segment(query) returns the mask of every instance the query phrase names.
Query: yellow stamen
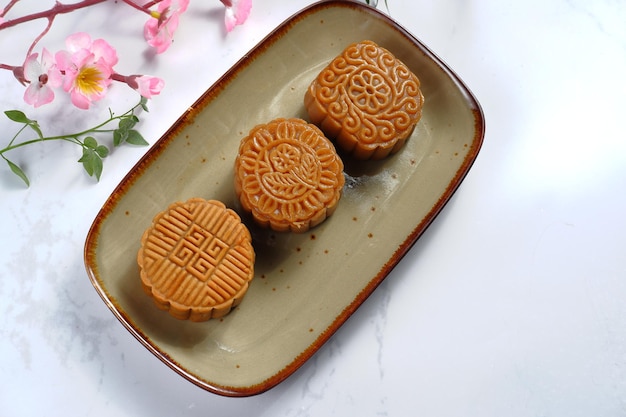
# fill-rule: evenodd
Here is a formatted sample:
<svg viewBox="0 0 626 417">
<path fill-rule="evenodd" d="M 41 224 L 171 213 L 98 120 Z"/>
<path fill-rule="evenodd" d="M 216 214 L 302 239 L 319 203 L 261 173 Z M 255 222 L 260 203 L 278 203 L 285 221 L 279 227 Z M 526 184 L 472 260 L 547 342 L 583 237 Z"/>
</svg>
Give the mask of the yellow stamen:
<svg viewBox="0 0 626 417">
<path fill-rule="evenodd" d="M 158 11 L 154 10 L 149 12 L 151 13 L 150 14 L 153 18 L 160 19 L 161 14 Z"/>
<path fill-rule="evenodd" d="M 82 92 L 87 95 L 96 94 L 102 92 L 104 88 L 100 83 L 103 79 L 102 73 L 95 67 L 86 66 L 82 68 L 76 78 L 76 87 Z"/>
</svg>

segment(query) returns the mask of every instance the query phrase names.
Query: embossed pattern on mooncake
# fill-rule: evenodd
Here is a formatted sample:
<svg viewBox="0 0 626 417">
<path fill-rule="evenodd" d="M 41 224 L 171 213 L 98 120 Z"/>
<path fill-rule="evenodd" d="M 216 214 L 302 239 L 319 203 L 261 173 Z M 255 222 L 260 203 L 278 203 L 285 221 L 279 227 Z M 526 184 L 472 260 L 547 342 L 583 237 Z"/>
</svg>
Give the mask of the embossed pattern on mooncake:
<svg viewBox="0 0 626 417">
<path fill-rule="evenodd" d="M 407 66 L 393 56 L 392 53 L 371 41 L 363 41 L 349 46 L 326 67 L 319 74 L 306 91 L 304 102 L 312 123 L 318 125 L 328 137 L 335 140 L 338 146 L 358 159 L 381 159 L 399 150 L 410 135 L 420 119 L 424 100 L 420 87 L 420 81 Z"/>
<path fill-rule="evenodd" d="M 251 214 L 256 222 L 262 226 L 278 231 L 304 232 L 320 223 L 333 213 L 340 198 L 345 180 L 343 173 L 343 164 L 333 145 L 316 126 L 297 118 L 287 119 L 280 118 L 265 124 L 254 127 L 247 136 L 242 139 L 235 163 L 235 188 L 244 209 Z"/>
<path fill-rule="evenodd" d="M 165 211 L 155 216 L 152 225 L 144 232 L 137 258 L 143 289 L 152 297 L 159 308 L 169 311 L 173 317 L 194 321 L 202 321 L 223 316 L 240 303 L 248 288 L 249 282 L 253 277 L 255 254 L 252 246 L 250 233 L 237 214 L 219 201 L 194 198 L 183 203 L 179 202 L 173 204 Z"/>
</svg>

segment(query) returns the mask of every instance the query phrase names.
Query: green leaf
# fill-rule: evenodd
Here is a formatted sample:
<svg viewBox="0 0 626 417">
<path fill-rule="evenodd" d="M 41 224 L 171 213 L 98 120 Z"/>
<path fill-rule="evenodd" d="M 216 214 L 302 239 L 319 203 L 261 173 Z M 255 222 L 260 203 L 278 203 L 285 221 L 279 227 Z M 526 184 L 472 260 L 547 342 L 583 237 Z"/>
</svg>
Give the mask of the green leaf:
<svg viewBox="0 0 626 417">
<path fill-rule="evenodd" d="M 95 154 L 94 150 L 88 149 L 83 149 L 83 153 L 82 157 L 77 161 L 81 163 L 82 163 L 84 168 L 89 175 L 89 176 L 93 176 L 94 171 L 93 166 L 93 158 Z"/>
<path fill-rule="evenodd" d="M 144 146 L 148 145 L 148 143 L 138 131 L 133 129 L 129 131 L 126 140 L 127 143 L 135 145 Z"/>
<path fill-rule="evenodd" d="M 140 120 L 135 116 L 130 114 L 130 116 L 126 116 L 120 119 L 118 126 L 118 129 L 114 130 L 113 135 L 113 142 L 116 147 L 127 141 L 131 130 Z"/>
<path fill-rule="evenodd" d="M 109 152 L 109 150 L 106 146 L 102 145 L 100 145 L 95 148 L 95 152 L 97 153 L 100 158 L 104 158 L 108 156 Z"/>
<path fill-rule="evenodd" d="M 38 137 L 43 139 L 43 135 L 38 123 L 34 120 L 28 118 L 22 111 L 16 110 L 9 110 L 4 112 L 7 117 L 11 120 L 18 123 L 22 123 L 27 125 L 35 131 Z"/>
<path fill-rule="evenodd" d="M 32 122 L 22 111 L 16 110 L 9 110 L 4 112 L 7 117 L 11 120 L 15 122 L 27 124 L 31 122 Z"/>
<path fill-rule="evenodd" d="M 148 99 L 142 96 L 140 100 L 140 104 L 141 106 L 144 111 L 149 112 L 149 110 L 147 106 L 147 103 Z"/>
<path fill-rule="evenodd" d="M 115 130 L 113 133 L 113 143 L 114 147 L 118 147 L 122 142 L 124 138 L 123 138 L 122 134 L 119 130 Z"/>
<path fill-rule="evenodd" d="M 98 157 L 99 158 L 94 158 L 94 174 L 97 180 L 98 181 L 99 181 L 103 170 L 103 164 L 102 159 Z"/>
<path fill-rule="evenodd" d="M 119 146 L 125 142 L 126 142 L 129 132 L 126 130 L 120 130 L 118 129 L 113 132 L 114 145 L 115 147 Z"/>
<path fill-rule="evenodd" d="M 85 146 L 91 149 L 96 149 L 98 145 L 96 139 L 90 136 L 89 136 L 85 138 L 83 143 L 84 143 Z"/>
<path fill-rule="evenodd" d="M 81 162 L 85 170 L 89 176 L 95 176 L 99 182 L 103 168 L 103 164 L 102 160 L 95 150 L 90 148 L 84 148 L 82 157 L 77 162 Z"/>
<path fill-rule="evenodd" d="M 136 116 L 132 115 L 133 116 L 128 116 L 121 119 L 120 118 L 119 126 L 119 130 L 129 130 L 133 128 L 139 120 Z"/>
<path fill-rule="evenodd" d="M 5 158 L 5 159 L 9 166 L 12 172 L 22 179 L 28 187 L 30 184 L 29 180 L 28 178 L 22 169 L 17 165 L 9 160 Z"/>
<path fill-rule="evenodd" d="M 43 135 L 38 123 L 36 121 L 32 120 L 27 124 L 31 127 L 32 131 L 33 130 L 36 132 L 40 139 L 43 139 Z"/>
</svg>

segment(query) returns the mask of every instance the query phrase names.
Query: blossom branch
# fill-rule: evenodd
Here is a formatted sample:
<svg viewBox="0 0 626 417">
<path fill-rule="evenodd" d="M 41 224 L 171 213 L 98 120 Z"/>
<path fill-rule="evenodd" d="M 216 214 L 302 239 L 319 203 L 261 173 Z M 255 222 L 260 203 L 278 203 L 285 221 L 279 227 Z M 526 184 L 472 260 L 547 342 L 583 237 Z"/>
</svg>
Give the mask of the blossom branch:
<svg viewBox="0 0 626 417">
<path fill-rule="evenodd" d="M 9 13 L 20 0 L 8 0 L 8 4 L 0 10 L 0 31 L 31 21 L 46 19 L 47 23 L 28 48 L 23 63 L 19 65 L 0 63 L 0 70 L 9 70 L 25 88 L 23 100 L 36 108 L 53 101 L 55 97 L 55 89 L 61 89 L 70 96 L 72 104 L 81 109 L 89 109 L 92 103 L 105 97 L 111 82 L 120 82 L 137 91 L 141 97 L 140 102 L 129 111 L 118 116 L 111 113 L 106 121 L 87 130 L 76 133 L 57 136 L 44 136 L 37 121 L 29 118 L 19 110 L 4 111 L 8 119 L 21 125 L 18 131 L 4 148 L 0 148 L 0 163 L 3 159 L 12 171 L 28 185 L 29 180 L 24 171 L 7 157 L 8 152 L 34 143 L 60 140 L 73 143 L 82 148 L 82 157 L 78 160 L 90 176 L 94 176 L 99 179 L 102 171 L 102 161 L 109 153 L 108 147 L 99 144 L 92 134 L 113 132 L 113 147 L 125 143 L 143 145 L 148 144 L 134 127 L 139 121 L 135 113 L 140 107 L 147 111 L 146 100 L 160 93 L 165 83 L 161 78 L 140 74 L 124 75 L 116 72 L 114 66 L 119 62 L 116 50 L 104 39 L 92 39 L 88 33 L 78 32 L 66 37 L 66 48 L 52 53 L 44 47 L 36 53 L 35 48 L 50 31 L 58 16 L 103 3 L 108 0 L 78 0 L 74 3 L 68 4 L 55 0 L 54 5 L 44 10 L 7 20 Z M 150 16 L 144 24 L 143 33 L 146 42 L 161 54 L 170 47 L 181 16 L 187 8 L 191 0 L 114 0 Z M 244 23 L 250 12 L 252 0 L 219 0 L 225 7 L 225 27 L 229 32 L 237 25 Z M 23 141 L 16 140 L 28 129 L 36 133 L 36 138 Z M 113 122 L 118 122 L 117 128 L 110 128 L 106 125 Z"/>
<path fill-rule="evenodd" d="M 19 0 L 11 0 L 7 6 L 3 9 L 0 9 L 0 18 L 3 18 L 6 14 Z"/>
<path fill-rule="evenodd" d="M 29 179 L 23 169 L 14 162 L 7 158 L 6 153 L 13 150 L 37 143 L 53 141 L 63 141 L 72 143 L 82 148 L 82 155 L 79 161 L 89 176 L 94 176 L 99 181 L 103 167 L 103 159 L 107 157 L 110 151 L 108 147 L 99 143 L 93 135 L 100 133 L 112 133 L 114 147 L 127 143 L 133 145 L 147 145 L 148 143 L 134 127 L 140 121 L 136 114 L 141 109 L 147 112 L 146 99 L 142 98 L 138 104 L 122 114 L 116 116 L 110 109 L 108 119 L 90 128 L 78 132 L 52 136 L 44 136 L 37 121 L 29 118 L 23 112 L 16 110 L 5 111 L 5 115 L 11 120 L 22 125 L 6 147 L 0 149 L 0 158 L 6 162 L 12 172 L 22 179 L 26 185 L 30 185 Z M 28 128 L 32 129 L 36 134 L 36 138 L 16 143 L 16 138 Z M 114 122 L 118 122 L 116 127 L 107 127 Z"/>
<path fill-rule="evenodd" d="M 146 14 L 151 15 L 150 7 L 154 6 L 154 5 L 159 3 L 159 2 L 163 0 L 155 0 L 145 4 L 143 6 L 138 4 L 131 0 L 121 0 L 125 3 L 131 7 Z"/>
<path fill-rule="evenodd" d="M 0 23 L 0 30 L 15 26 L 27 22 L 39 19 L 46 18 L 55 17 L 60 14 L 64 14 L 88 7 L 107 1 L 108 0 L 84 0 L 80 2 L 71 4 L 64 4 L 57 1 L 50 9 L 26 15 Z M 20 0 L 13 0 L 7 7 L 12 6 Z M 4 12 L 6 16 L 7 9 L 5 8 Z"/>
<path fill-rule="evenodd" d="M 38 43 L 49 31 L 52 26 L 54 19 L 56 15 L 52 15 L 47 18 L 48 22 L 46 26 L 42 32 L 38 35 L 32 43 L 28 50 L 26 54 L 26 57 L 30 56 L 35 47 Z"/>
</svg>

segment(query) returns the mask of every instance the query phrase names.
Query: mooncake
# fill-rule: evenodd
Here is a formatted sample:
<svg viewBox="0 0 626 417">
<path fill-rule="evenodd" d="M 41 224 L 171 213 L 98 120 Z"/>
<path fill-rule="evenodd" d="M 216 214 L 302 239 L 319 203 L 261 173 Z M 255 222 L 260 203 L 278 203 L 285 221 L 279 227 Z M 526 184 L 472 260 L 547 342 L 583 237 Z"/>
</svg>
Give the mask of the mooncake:
<svg viewBox="0 0 626 417">
<path fill-rule="evenodd" d="M 252 215 L 255 222 L 263 227 L 282 232 L 290 231 L 298 233 L 305 232 L 321 223 L 334 212 L 340 199 L 345 181 L 343 170 L 343 162 L 337 154 L 334 146 L 319 128 L 299 118 L 279 118 L 252 128 L 248 135 L 241 140 L 235 163 L 235 189 L 244 210 Z"/>
<path fill-rule="evenodd" d="M 253 277 L 255 256 L 249 231 L 238 215 L 219 201 L 195 198 L 184 202 L 176 202 L 155 216 L 151 224 L 143 234 L 137 258 L 142 286 L 145 292 L 153 298 L 156 305 L 178 319 L 200 321 L 222 317 L 241 302 Z"/>
<path fill-rule="evenodd" d="M 371 41 L 366 40 L 350 45 L 327 65 L 311 83 L 305 94 L 304 103 L 311 122 L 319 126 L 323 132 L 348 154 L 357 159 L 382 159 L 399 150 L 411 134 L 421 117 L 424 97 L 420 89 L 420 80 L 409 68 L 386 49 Z"/>
</svg>

